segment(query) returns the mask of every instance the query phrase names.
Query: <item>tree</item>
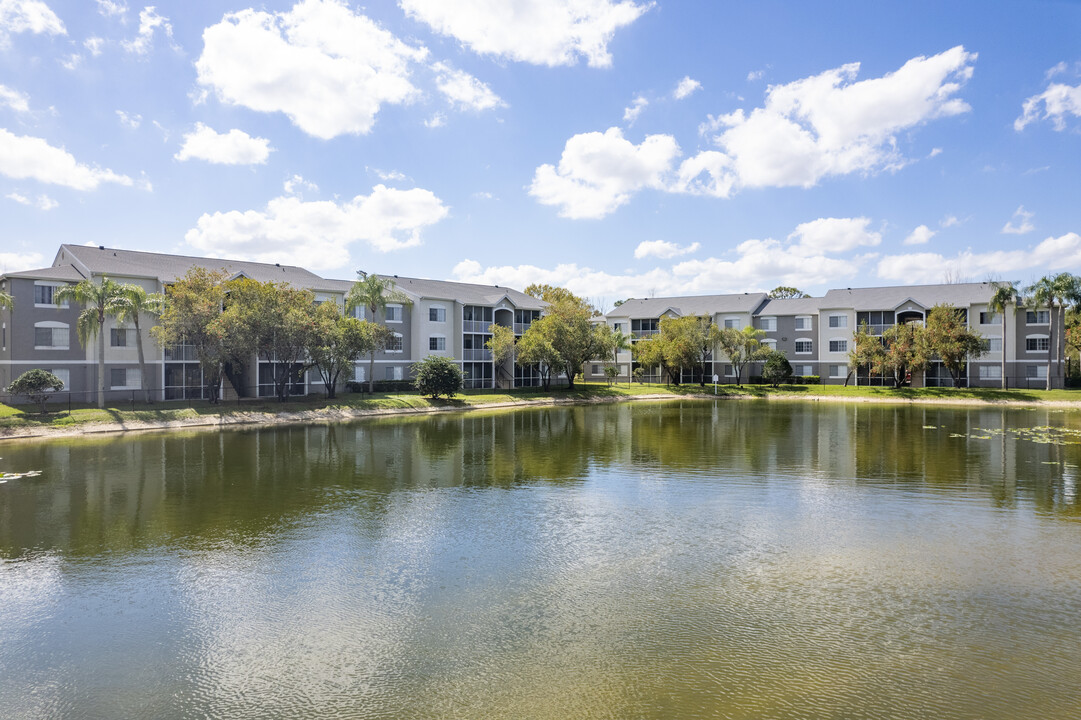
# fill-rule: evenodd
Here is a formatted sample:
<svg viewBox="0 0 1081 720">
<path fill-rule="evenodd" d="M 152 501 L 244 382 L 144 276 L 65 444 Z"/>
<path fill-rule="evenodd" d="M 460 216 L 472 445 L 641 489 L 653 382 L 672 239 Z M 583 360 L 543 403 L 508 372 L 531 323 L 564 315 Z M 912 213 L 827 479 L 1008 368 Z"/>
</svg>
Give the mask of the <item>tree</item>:
<svg viewBox="0 0 1081 720">
<path fill-rule="evenodd" d="M 564 372 L 568 381 L 568 389 L 574 389 L 574 377 L 581 369 L 584 363 L 600 355 L 603 348 L 603 331 L 590 321 L 591 313 L 589 307 L 583 300 L 568 293 L 550 304 L 544 316 L 533 322 L 523 335 L 519 347 L 531 333 L 542 338 L 531 345 L 531 352 L 535 350 L 548 357 L 546 361 L 554 373 Z"/>
<path fill-rule="evenodd" d="M 1018 285 L 1017 281 L 1000 281 L 992 283 L 994 292 L 988 303 L 988 309 L 992 312 L 998 314 L 1002 317 L 1001 381 L 1002 388 L 1006 390 L 1008 383 L 1007 379 L 1006 358 L 1007 319 L 1009 315 L 1015 313 L 1019 296 Z"/>
<path fill-rule="evenodd" d="M 983 337 L 968 328 L 965 311 L 946 304 L 941 304 L 932 308 L 927 317 L 926 324 L 922 334 L 928 350 L 928 356 L 937 356 L 950 373 L 955 387 L 959 387 L 962 373 L 967 366 L 970 357 L 978 357 L 983 354 Z"/>
<path fill-rule="evenodd" d="M 0 309 L 14 310 L 14 301 L 13 296 L 5 292 L 0 292 Z"/>
<path fill-rule="evenodd" d="M 793 371 L 792 366 L 783 352 L 772 350 L 766 358 L 763 369 L 763 379 L 774 387 L 777 387 L 780 383 L 788 381 L 792 377 Z"/>
<path fill-rule="evenodd" d="M 373 274 L 358 273 L 361 277 L 350 289 L 346 296 L 346 312 L 350 314 L 356 307 L 364 307 L 370 315 L 370 319 L 374 321 L 378 312 L 386 310 L 388 304 L 394 303 L 404 305 L 412 305 L 408 297 L 397 289 L 393 280 Z M 369 393 L 374 392 L 374 365 L 376 352 L 384 349 L 392 336 L 388 331 L 375 338 L 378 342 L 369 350 Z"/>
<path fill-rule="evenodd" d="M 769 292 L 768 297 L 772 299 L 800 299 L 810 297 L 806 293 L 794 287 L 786 286 L 778 286 Z"/>
<path fill-rule="evenodd" d="M 448 357 L 429 355 L 423 360 L 413 365 L 415 376 L 414 386 L 421 394 L 436 399 L 443 394 L 449 399 L 463 388 L 463 372 L 457 363 Z"/>
<path fill-rule="evenodd" d="M 1066 373 L 1067 377 L 1073 377 L 1074 373 L 1081 367 L 1081 312 L 1076 308 L 1067 312 L 1065 331 L 1065 345 L 1067 350 L 1066 361 Z M 1078 365 L 1071 368 L 1071 360 L 1078 359 Z"/>
<path fill-rule="evenodd" d="M 104 276 L 100 283 L 94 283 L 91 279 L 86 279 L 75 285 L 68 285 L 61 288 L 54 294 L 54 299 L 58 304 L 66 300 L 73 300 L 83 305 L 84 309 L 79 315 L 77 321 L 77 335 L 84 348 L 96 337 L 98 341 L 98 408 L 105 408 L 105 347 L 104 324 L 111 311 L 113 300 L 120 294 L 120 285 Z"/>
<path fill-rule="evenodd" d="M 224 270 L 212 271 L 202 267 L 192 267 L 185 275 L 166 287 L 165 304 L 157 324 L 151 328 L 151 334 L 162 348 L 184 345 L 191 346 L 199 362 L 207 398 L 216 403 L 224 371 L 225 362 L 233 355 L 234 340 L 224 335 L 224 330 L 219 322 L 226 296 L 226 284 L 228 275 Z"/>
<path fill-rule="evenodd" d="M 770 349 L 763 346 L 760 341 L 765 335 L 765 331 L 748 326 L 740 330 L 733 328 L 723 328 L 718 337 L 718 344 L 736 373 L 737 385 L 741 385 L 742 371 L 747 364 L 755 362 L 765 357 Z"/>
<path fill-rule="evenodd" d="M 528 295 L 546 301 L 544 302 L 553 303 L 563 300 L 568 300 L 585 304 L 585 301 L 573 294 L 567 289 L 546 284 L 532 283 L 525 288 L 524 292 Z"/>
<path fill-rule="evenodd" d="M 516 338 L 514 332 L 511 328 L 493 323 L 489 328 L 491 336 L 484 344 L 492 353 L 492 357 L 495 369 L 500 370 L 505 363 L 515 355 Z"/>
<path fill-rule="evenodd" d="M 887 327 L 880 337 L 870 334 L 867 323 L 862 323 L 853 340 L 853 348 L 849 354 L 850 365 L 854 368 L 867 366 L 871 374 L 883 377 L 892 377 L 895 389 L 903 385 L 911 372 L 922 370 L 927 366 L 929 355 L 923 328 L 915 323 L 902 323 Z"/>
<path fill-rule="evenodd" d="M 52 392 L 64 389 L 64 382 L 50 372 L 40 369 L 32 369 L 22 374 L 6 388 L 11 395 L 24 395 L 32 402 L 40 402 L 42 415 L 46 413 L 46 403 Z"/>
<path fill-rule="evenodd" d="M 1046 389 L 1050 390 L 1052 386 L 1052 363 L 1054 357 L 1061 356 L 1055 335 L 1056 319 L 1056 308 L 1064 312 L 1067 303 L 1081 300 L 1081 279 L 1068 273 L 1061 273 L 1055 276 L 1045 276 L 1024 290 L 1031 295 L 1030 302 L 1033 308 L 1047 307 L 1049 314 L 1049 326 Z"/>
<path fill-rule="evenodd" d="M 635 376 L 639 378 L 646 373 L 640 372 L 644 368 L 660 367 L 665 376 L 671 381 L 673 377 L 672 371 L 668 364 L 663 342 L 658 334 L 647 339 L 639 340 L 632 348 L 632 357 L 641 366 L 635 370 Z"/>
<path fill-rule="evenodd" d="M 279 401 L 287 400 L 290 382 L 296 380 L 295 373 L 298 365 L 301 373 L 310 366 L 307 351 L 312 342 L 315 319 L 315 296 L 311 290 L 295 288 L 285 283 L 261 282 L 246 277 L 228 282 L 226 306 L 218 321 L 224 335 L 230 337 L 244 353 L 254 351 L 274 368 L 274 392 Z"/>
<path fill-rule="evenodd" d="M 542 387 L 546 392 L 550 389 L 551 375 L 553 368 L 559 368 L 563 360 L 551 342 L 551 325 L 543 324 L 536 330 L 541 321 L 535 321 L 519 340 L 516 347 L 516 362 L 519 366 L 538 365 Z"/>
<path fill-rule="evenodd" d="M 386 329 L 377 324 L 342 315 L 338 305 L 332 302 L 325 302 L 316 307 L 314 314 L 314 324 L 307 350 L 308 357 L 317 369 L 325 388 L 328 399 L 335 398 L 339 379 L 344 371 L 353 367 L 356 358 L 367 354 L 376 343 L 376 336 Z"/>
<path fill-rule="evenodd" d="M 159 316 L 164 306 L 164 295 L 147 293 L 140 285 L 124 284 L 119 287 L 119 292 L 109 303 L 108 311 L 121 322 L 132 321 L 135 331 L 142 386 L 144 390 L 145 402 L 151 403 L 151 384 L 148 376 L 139 318 L 143 314 Z"/>
<path fill-rule="evenodd" d="M 868 367 L 876 374 L 885 374 L 876 368 L 884 368 L 886 349 L 885 344 L 880 337 L 872 335 L 867 323 L 863 321 L 854 335 L 851 349 L 848 354 L 850 368 Z M 846 377 L 845 385 L 849 384 Z M 895 387 L 899 385 L 895 382 Z"/>
</svg>

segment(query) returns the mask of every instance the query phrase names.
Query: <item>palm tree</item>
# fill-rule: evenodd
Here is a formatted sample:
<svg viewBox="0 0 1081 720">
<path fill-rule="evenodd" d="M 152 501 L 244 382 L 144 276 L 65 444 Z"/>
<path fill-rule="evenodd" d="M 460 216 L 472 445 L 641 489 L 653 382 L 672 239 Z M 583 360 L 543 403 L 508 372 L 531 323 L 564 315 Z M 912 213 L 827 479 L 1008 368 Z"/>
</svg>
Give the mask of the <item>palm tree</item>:
<svg viewBox="0 0 1081 720">
<path fill-rule="evenodd" d="M 1025 289 L 1030 295 L 1030 303 L 1033 308 L 1047 307 L 1049 312 L 1047 369 L 1046 376 L 1046 389 L 1050 390 L 1052 386 L 1052 362 L 1056 345 L 1054 336 L 1055 320 L 1055 305 L 1059 295 L 1059 289 L 1056 285 L 1055 278 L 1049 276 L 1045 276 Z"/>
<path fill-rule="evenodd" d="M 1066 271 L 1055 276 L 1053 280 L 1055 295 L 1059 308 L 1059 315 L 1065 330 L 1065 315 L 1068 305 L 1081 303 L 1081 277 L 1075 276 Z M 1055 349 L 1055 357 L 1061 360 L 1065 358 L 1064 337 L 1063 333 L 1059 335 Z"/>
<path fill-rule="evenodd" d="M 1015 311 L 1019 297 L 1019 292 L 1017 286 L 1017 281 L 992 282 L 994 293 L 987 304 L 990 311 L 1001 315 L 1002 319 L 1001 375 L 1001 384 L 1003 389 L 1007 388 L 1006 356 L 1007 336 L 1007 309 Z"/>
<path fill-rule="evenodd" d="M 110 299 L 107 309 L 108 314 L 115 315 L 118 321 L 125 322 L 129 319 L 133 322 L 135 331 L 142 386 L 145 394 L 145 402 L 151 403 L 151 389 L 146 367 L 143 343 L 140 327 L 140 315 L 144 314 L 156 316 L 161 314 L 165 300 L 164 295 L 147 293 L 145 289 L 140 286 L 132 284 L 124 284 L 119 287 L 119 293 L 114 297 Z"/>
<path fill-rule="evenodd" d="M 85 307 L 77 318 L 77 333 L 81 344 L 86 347 L 87 343 L 96 337 L 98 341 L 98 408 L 104 408 L 105 398 L 105 341 L 103 332 L 105 321 L 110 312 L 109 308 L 112 301 L 121 292 L 119 284 L 103 276 L 99 285 L 88 278 L 75 285 L 68 285 L 58 290 L 54 296 L 54 301 L 58 303 L 67 300 L 74 300 Z"/>
<path fill-rule="evenodd" d="M 368 274 L 358 271 L 360 278 L 350 289 L 346 296 L 346 313 L 352 312 L 355 307 L 365 307 L 370 315 L 370 320 L 374 322 L 377 312 L 385 309 L 389 303 L 399 303 L 403 305 L 408 305 L 412 302 L 402 293 L 396 289 L 394 281 L 374 274 Z M 369 393 L 374 392 L 374 370 L 375 354 L 378 347 L 373 346 L 370 353 L 369 374 Z"/>
</svg>

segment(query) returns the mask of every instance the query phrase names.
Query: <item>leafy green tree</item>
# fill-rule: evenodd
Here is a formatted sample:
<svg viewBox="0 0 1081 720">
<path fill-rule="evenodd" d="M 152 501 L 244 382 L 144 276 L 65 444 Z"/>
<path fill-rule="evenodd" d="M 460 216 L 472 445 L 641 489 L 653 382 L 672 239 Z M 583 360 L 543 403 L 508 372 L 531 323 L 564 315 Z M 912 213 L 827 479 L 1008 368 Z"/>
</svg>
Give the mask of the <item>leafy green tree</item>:
<svg viewBox="0 0 1081 720">
<path fill-rule="evenodd" d="M 964 310 L 945 304 L 934 306 L 928 314 L 925 327 L 922 332 L 923 340 L 927 346 L 929 356 L 937 356 L 950 373 L 956 388 L 960 386 L 961 374 L 965 369 L 970 358 L 982 356 L 983 352 L 983 337 L 969 329 Z"/>
<path fill-rule="evenodd" d="M 853 341 L 848 354 L 850 368 L 868 367 L 876 374 L 884 374 L 886 348 L 884 343 L 880 337 L 871 334 L 868 324 L 864 321 L 859 327 L 853 337 Z M 848 376 L 844 384 L 848 385 Z"/>
<path fill-rule="evenodd" d="M 768 293 L 768 297 L 772 299 L 797 299 L 810 297 L 806 293 L 794 287 L 786 286 L 778 286 Z"/>
<path fill-rule="evenodd" d="M 749 364 L 763 359 L 770 350 L 761 344 L 761 338 L 765 336 L 765 331 L 748 326 L 740 330 L 733 328 L 725 328 L 720 331 L 717 343 L 733 368 L 737 379 L 737 385 L 741 385 L 743 369 Z"/>
<path fill-rule="evenodd" d="M 674 379 L 677 384 L 679 378 L 673 378 L 673 370 L 668 364 L 664 343 L 659 333 L 636 343 L 632 346 L 632 358 L 641 366 L 635 369 L 635 377 L 641 379 L 645 374 L 644 368 L 650 368 L 659 367 L 664 375 L 670 382 Z"/>
<path fill-rule="evenodd" d="M 84 348 L 96 338 L 98 342 L 97 403 L 99 408 L 105 408 L 105 341 L 104 326 L 107 317 L 111 314 L 112 303 L 120 293 L 120 285 L 104 276 L 99 284 L 87 278 L 76 285 L 68 285 L 61 288 L 54 295 L 55 302 L 59 303 L 68 300 L 74 300 L 84 307 L 77 320 L 77 335 Z"/>
<path fill-rule="evenodd" d="M 549 324 L 542 324 L 536 320 L 521 337 L 516 346 L 516 363 L 520 366 L 534 365 L 538 366 L 542 386 L 546 393 L 550 388 L 551 378 L 553 369 L 561 367 L 562 358 L 556 349 L 551 338 L 553 327 Z"/>
<path fill-rule="evenodd" d="M 14 301 L 13 296 L 5 292 L 0 292 L 0 309 L 14 310 Z"/>
<path fill-rule="evenodd" d="M 528 295 L 546 301 L 544 302 L 553 303 L 563 300 L 584 303 L 582 299 L 572 293 L 567 289 L 546 284 L 532 283 L 525 288 L 524 292 Z"/>
<path fill-rule="evenodd" d="M 991 312 L 999 314 L 1002 318 L 1001 383 L 1003 389 L 1007 388 L 1006 349 L 1006 340 L 1008 336 L 1007 325 L 1008 316 L 1015 313 L 1020 294 L 1017 285 L 1016 281 L 1001 281 L 992 283 L 994 292 L 988 303 L 988 308 Z"/>
<path fill-rule="evenodd" d="M 193 267 L 184 275 L 166 287 L 164 307 L 157 324 L 149 331 L 162 348 L 187 344 L 192 347 L 199 362 L 207 397 L 212 403 L 217 401 L 226 361 L 233 355 L 234 339 L 226 336 L 219 322 L 225 300 L 228 275 L 224 270 L 212 271 L 202 267 Z"/>
<path fill-rule="evenodd" d="M 497 372 L 502 370 L 504 364 L 515 356 L 516 337 L 512 328 L 492 323 L 489 328 L 491 336 L 484 344 L 492 353 L 492 358 Z"/>
<path fill-rule="evenodd" d="M 442 395 L 450 399 L 462 389 L 464 380 L 461 367 L 452 359 L 442 356 L 429 355 L 421 361 L 412 365 L 415 376 L 414 386 L 421 394 L 436 399 Z"/>
<path fill-rule="evenodd" d="M 873 367 L 874 373 L 885 376 L 892 373 L 894 378 L 894 387 L 898 388 L 903 384 L 910 373 L 924 370 L 929 363 L 932 350 L 923 327 L 916 323 L 901 323 L 886 328 L 882 335 L 881 343 L 884 344 L 884 353 L 881 357 L 879 364 Z"/>
<path fill-rule="evenodd" d="M 766 358 L 763 369 L 763 379 L 774 387 L 791 379 L 793 372 L 792 366 L 783 352 L 772 350 Z"/>
<path fill-rule="evenodd" d="M 42 415 L 46 413 L 46 404 L 52 392 L 64 390 L 64 383 L 57 376 L 45 370 L 39 369 L 32 369 L 22 374 L 6 388 L 10 394 L 26 396 L 32 402 L 40 403 Z"/>
<path fill-rule="evenodd" d="M 315 320 L 315 296 L 311 290 L 295 288 L 285 283 L 261 282 L 246 277 L 228 282 L 226 306 L 217 323 L 222 329 L 222 334 L 229 337 L 245 354 L 253 350 L 264 360 L 273 364 L 275 394 L 280 402 L 287 399 L 290 382 L 295 379 L 294 373 L 297 366 L 305 369 L 311 365 L 306 354 L 312 343 Z"/>
<path fill-rule="evenodd" d="M 351 313 L 356 307 L 362 307 L 367 310 L 370 320 L 374 322 L 378 312 L 385 311 L 388 305 L 392 303 L 408 306 L 412 304 L 411 300 L 397 288 L 393 280 L 373 274 L 359 273 L 361 277 L 350 289 L 346 296 L 346 312 Z M 369 393 L 374 392 L 374 370 L 375 354 L 385 348 L 393 334 L 387 332 L 374 337 L 378 341 L 369 352 Z"/>
<path fill-rule="evenodd" d="M 1081 279 L 1068 273 L 1061 273 L 1055 276 L 1045 276 L 1024 290 L 1030 295 L 1030 305 L 1034 308 L 1047 307 L 1049 312 L 1049 327 L 1046 389 L 1050 390 L 1052 386 L 1052 366 L 1053 358 L 1062 354 L 1055 335 L 1056 321 L 1056 308 L 1064 312 L 1066 304 L 1081 297 Z"/>
<path fill-rule="evenodd" d="M 1076 308 L 1067 311 L 1065 331 L 1065 345 L 1067 350 L 1066 363 L 1066 371 L 1067 377 L 1074 377 L 1081 368 L 1081 311 Z"/>
<path fill-rule="evenodd" d="M 109 302 L 108 311 L 121 322 L 132 321 L 136 337 L 138 359 L 145 402 L 150 403 L 152 399 L 150 382 L 145 359 L 145 354 L 140 324 L 140 315 L 160 316 L 164 306 L 164 296 L 156 293 L 148 293 L 140 286 L 132 284 L 121 284 L 119 293 Z"/>
<path fill-rule="evenodd" d="M 338 305 L 332 302 L 324 302 L 315 308 L 313 329 L 306 355 L 318 370 L 328 399 L 336 398 L 336 390 L 342 373 L 353 368 L 356 358 L 367 354 L 376 343 L 376 337 L 382 333 L 388 332 L 384 327 L 368 321 L 342 315 Z"/>
<path fill-rule="evenodd" d="M 590 321 L 592 314 L 588 304 L 583 300 L 569 294 L 551 303 L 542 317 L 533 323 L 523 335 L 519 345 L 532 333 L 543 337 L 543 343 L 534 343 L 534 349 L 547 345 L 551 351 L 548 361 L 553 373 L 565 372 L 568 380 L 568 389 L 574 389 L 574 376 L 580 372 L 584 363 L 600 355 L 603 348 L 603 332 Z"/>
</svg>

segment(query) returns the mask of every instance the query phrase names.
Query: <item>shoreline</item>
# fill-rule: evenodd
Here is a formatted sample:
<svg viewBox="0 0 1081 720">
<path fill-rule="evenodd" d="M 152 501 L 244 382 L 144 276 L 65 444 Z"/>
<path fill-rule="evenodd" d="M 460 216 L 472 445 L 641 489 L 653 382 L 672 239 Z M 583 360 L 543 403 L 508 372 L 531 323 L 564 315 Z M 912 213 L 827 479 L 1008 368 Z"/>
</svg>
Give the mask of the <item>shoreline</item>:
<svg viewBox="0 0 1081 720">
<path fill-rule="evenodd" d="M 985 400 L 969 398 L 880 398 L 861 396 L 772 394 L 762 397 L 748 394 L 676 393 L 663 392 L 649 394 L 583 398 L 547 398 L 442 406 L 383 408 L 329 408 L 283 412 L 243 411 L 159 421 L 93 422 L 67 427 L 38 427 L 0 430 L 0 442 L 177 430 L 262 426 L 302 425 L 352 421 L 375 417 L 436 414 L 485 410 L 503 410 L 561 406 L 581 406 L 643 401 L 652 402 L 690 399 L 698 401 L 711 400 L 879 404 L 1028 409 L 1040 408 L 1081 411 L 1081 401 Z"/>
</svg>

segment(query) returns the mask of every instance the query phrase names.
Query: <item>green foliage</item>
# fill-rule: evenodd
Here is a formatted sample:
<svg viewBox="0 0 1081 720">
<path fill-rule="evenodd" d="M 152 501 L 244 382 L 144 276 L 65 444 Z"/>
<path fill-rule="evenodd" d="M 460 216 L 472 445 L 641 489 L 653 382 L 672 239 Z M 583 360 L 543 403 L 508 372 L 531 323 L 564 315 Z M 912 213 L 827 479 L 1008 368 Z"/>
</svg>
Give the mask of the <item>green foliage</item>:
<svg viewBox="0 0 1081 720">
<path fill-rule="evenodd" d="M 787 299 L 796 298 L 796 299 L 810 297 L 806 293 L 794 287 L 786 286 L 778 286 L 771 291 L 768 295 L 769 298 L 774 299 Z"/>
<path fill-rule="evenodd" d="M 552 342 L 552 325 L 538 321 L 532 323 L 519 340 L 516 347 L 516 363 L 521 366 L 536 364 L 539 368 L 542 387 L 545 391 L 549 390 L 553 368 L 559 368 L 563 361 L 561 356 Z"/>
<path fill-rule="evenodd" d="M 763 359 L 770 350 L 761 344 L 761 338 L 765 336 L 765 331 L 748 326 L 740 330 L 733 328 L 725 328 L 718 334 L 717 343 L 736 373 L 737 385 L 741 385 L 743 369 L 749 364 Z"/>
<path fill-rule="evenodd" d="M 332 302 L 324 302 L 315 308 L 313 315 L 314 324 L 307 349 L 308 358 L 318 370 L 328 398 L 336 398 L 336 388 L 343 372 L 352 369 L 356 358 L 367 354 L 378 345 L 382 336 L 389 333 L 383 326 L 342 315 L 338 305 Z"/>
<path fill-rule="evenodd" d="M 850 365 L 854 368 L 865 366 L 875 375 L 893 378 L 895 387 L 901 387 L 909 373 L 924 369 L 928 364 L 932 350 L 923 328 L 915 323 L 903 323 L 887 327 L 881 337 L 871 335 L 868 327 L 864 322 L 860 327 L 853 340 L 853 347 L 849 354 Z"/>
<path fill-rule="evenodd" d="M 443 395 L 449 399 L 463 388 L 463 373 L 458 364 L 450 358 L 439 356 L 430 355 L 423 360 L 413 365 L 415 376 L 414 386 L 421 394 L 435 399 Z"/>
<path fill-rule="evenodd" d="M 14 301 L 13 296 L 9 294 L 4 292 L 0 292 L 0 309 L 14 310 Z"/>
<path fill-rule="evenodd" d="M 103 276 L 100 283 L 94 283 L 91 279 L 86 279 L 75 285 L 68 285 L 61 288 L 55 293 L 54 299 L 55 303 L 72 300 L 84 306 L 77 319 L 77 336 L 84 347 L 96 337 L 98 342 L 98 391 L 97 395 L 99 408 L 103 408 L 105 399 L 105 341 L 103 329 L 107 316 L 111 314 L 112 301 L 120 294 L 120 285 Z"/>
<path fill-rule="evenodd" d="M 116 317 L 119 322 L 132 321 L 135 330 L 138 356 L 144 393 L 145 402 L 151 402 L 151 385 L 146 365 L 140 322 L 141 315 L 159 316 L 163 310 L 165 300 L 164 295 L 147 293 L 141 286 L 131 284 L 120 285 L 118 294 L 109 301 L 108 312 Z"/>
<path fill-rule="evenodd" d="M 1008 318 L 1016 313 L 1016 309 L 1019 298 L 1019 292 L 1016 281 L 1000 281 L 992 283 L 994 292 L 988 303 L 988 308 L 991 312 L 1000 314 L 1002 318 L 1003 350 L 1001 352 L 1001 386 L 1004 390 L 1007 386 L 1007 380 L 1005 340 L 1008 336 Z"/>
<path fill-rule="evenodd" d="M 529 364 L 537 362 L 547 365 L 550 373 L 564 372 L 568 380 L 568 389 L 574 389 L 574 378 L 581 370 L 584 363 L 604 353 L 604 333 L 606 329 L 591 322 L 591 310 L 583 300 L 568 293 L 549 305 L 544 316 L 532 323 L 519 342 L 519 364 Z M 542 385 L 548 386 L 542 368 Z"/>
<path fill-rule="evenodd" d="M 356 307 L 364 307 L 368 312 L 370 321 L 374 321 L 379 311 L 385 311 L 388 304 L 393 303 L 407 306 L 413 304 L 407 295 L 396 289 L 394 280 L 371 274 L 358 273 L 361 277 L 350 289 L 345 298 L 346 313 L 351 313 Z M 373 337 L 376 341 L 369 352 L 369 392 L 374 392 L 374 365 L 376 352 L 384 349 L 393 335 L 388 331 Z"/>
<path fill-rule="evenodd" d="M 676 385 L 680 383 L 681 370 L 702 367 L 700 385 L 704 385 L 706 374 L 703 365 L 712 358 L 714 349 L 720 341 L 721 332 L 708 317 L 687 316 L 678 318 L 666 317 L 661 319 L 658 334 L 635 344 L 632 350 L 636 361 L 646 367 L 660 367 L 671 383 Z"/>
<path fill-rule="evenodd" d="M 528 295 L 545 301 L 549 303 L 554 303 L 562 301 L 569 301 L 579 304 L 586 305 L 585 301 L 572 293 L 567 289 L 546 284 L 532 283 L 525 288 L 524 292 Z"/>
<path fill-rule="evenodd" d="M 63 390 L 65 384 L 57 376 L 45 370 L 39 369 L 32 369 L 22 374 L 6 388 L 10 394 L 26 396 L 32 402 L 40 402 L 42 415 L 46 412 L 46 402 L 52 392 Z"/>
<path fill-rule="evenodd" d="M 611 386 L 619 374 L 619 367 L 613 364 L 605 364 L 604 370 L 609 386 Z"/>
<path fill-rule="evenodd" d="M 779 351 L 774 350 L 769 353 L 765 360 L 762 377 L 766 382 L 775 387 L 781 383 L 786 382 L 792 377 L 793 373 L 792 367 L 784 353 Z"/>
<path fill-rule="evenodd" d="M 516 338 L 513 329 L 508 327 L 496 324 L 490 326 L 491 337 L 485 344 L 488 349 L 492 352 L 493 361 L 497 367 L 502 365 L 513 356 L 515 352 Z"/>
<path fill-rule="evenodd" d="M 950 305 L 937 305 L 929 312 L 922 334 L 922 341 L 926 346 L 926 355 L 937 356 L 950 373 L 955 387 L 959 386 L 960 375 L 966 368 L 969 358 L 976 358 L 983 354 L 983 337 L 969 329 L 963 311 Z"/>
</svg>

